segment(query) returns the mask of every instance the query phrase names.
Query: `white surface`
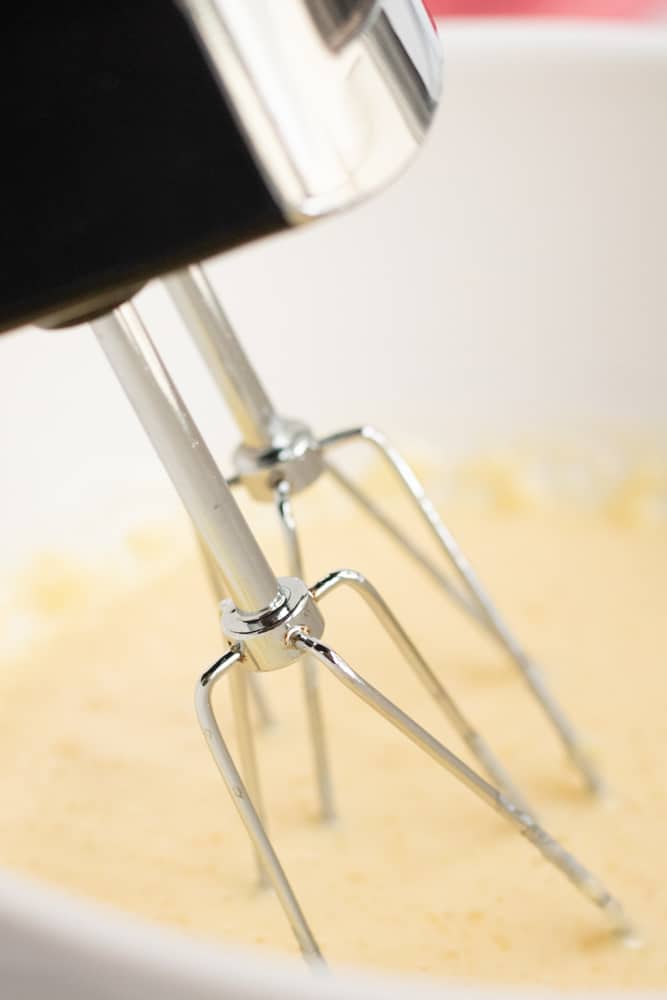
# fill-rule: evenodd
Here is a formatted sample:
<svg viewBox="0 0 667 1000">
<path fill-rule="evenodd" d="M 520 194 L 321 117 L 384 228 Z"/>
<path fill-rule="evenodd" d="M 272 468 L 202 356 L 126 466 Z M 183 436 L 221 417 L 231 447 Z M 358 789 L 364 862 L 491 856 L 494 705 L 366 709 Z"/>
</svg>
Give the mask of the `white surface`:
<svg viewBox="0 0 667 1000">
<path fill-rule="evenodd" d="M 557 428 L 584 434 L 608 425 L 664 431 L 667 426 L 666 364 L 667 360 L 667 33 L 654 29 L 530 26 L 520 24 L 445 28 L 448 66 L 444 105 L 427 149 L 405 178 L 382 197 L 351 214 L 218 260 L 210 268 L 216 284 L 276 399 L 288 414 L 310 418 L 320 432 L 369 417 L 386 429 L 430 440 L 447 455 L 458 455 L 479 444 Z M 170 488 L 86 329 L 60 333 L 22 332 L 0 341 L 0 453 L 3 457 L 0 546 L 6 566 L 35 543 L 105 545 L 109 533 L 147 511 L 176 506 Z M 10 1000 L 83 997 L 92 1000 L 306 997 L 390 997 L 395 991 L 358 982 L 315 982 L 290 965 L 267 965 L 93 911 L 4 876 L 0 880 L 0 980 Z M 158 338 L 223 461 L 235 437 L 183 336 L 170 336 L 175 325 L 158 290 L 148 289 L 139 303 L 159 327 Z M 473 990 L 447 988 L 447 995 L 476 995 Z M 417 997 L 412 984 L 394 995 Z"/>
</svg>

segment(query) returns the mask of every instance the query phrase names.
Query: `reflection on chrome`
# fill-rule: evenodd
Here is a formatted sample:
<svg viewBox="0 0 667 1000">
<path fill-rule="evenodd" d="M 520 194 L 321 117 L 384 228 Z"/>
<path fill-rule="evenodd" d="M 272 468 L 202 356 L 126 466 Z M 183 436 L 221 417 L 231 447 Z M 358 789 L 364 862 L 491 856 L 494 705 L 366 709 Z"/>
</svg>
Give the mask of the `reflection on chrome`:
<svg viewBox="0 0 667 1000">
<path fill-rule="evenodd" d="M 284 4 L 265 0 L 180 0 L 209 57 L 276 200 L 291 224 L 339 209 L 367 196 L 397 175 L 414 155 L 433 117 L 441 86 L 442 55 L 436 30 L 421 0 L 294 0 Z"/>
</svg>

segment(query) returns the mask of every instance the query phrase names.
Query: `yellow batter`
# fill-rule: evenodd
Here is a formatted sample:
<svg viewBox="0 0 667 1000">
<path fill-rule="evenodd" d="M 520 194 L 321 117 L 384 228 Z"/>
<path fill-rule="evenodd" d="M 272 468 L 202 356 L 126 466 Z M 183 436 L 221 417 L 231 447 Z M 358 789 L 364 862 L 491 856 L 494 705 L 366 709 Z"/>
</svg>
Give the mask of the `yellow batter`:
<svg viewBox="0 0 667 1000">
<path fill-rule="evenodd" d="M 322 678 L 340 819 L 334 827 L 318 826 L 298 667 L 261 678 L 279 725 L 260 735 L 260 754 L 271 827 L 277 848 L 325 953 L 331 960 L 490 982 L 607 987 L 667 987 L 667 780 L 667 520 L 641 484 L 626 484 L 596 510 L 548 503 L 513 488 L 501 477 L 489 479 L 485 503 L 448 505 L 447 519 L 516 630 L 549 670 L 554 688 L 593 743 L 614 794 L 606 805 L 587 799 L 548 727 L 504 655 L 480 634 L 349 505 L 321 485 L 302 499 L 309 580 L 345 564 L 362 571 L 381 588 L 435 668 L 537 806 L 544 823 L 621 896 L 645 934 L 643 951 L 627 950 L 609 938 L 604 920 L 521 837 L 327 675 Z M 294 952 L 288 926 L 272 894 L 254 891 L 252 853 L 195 722 L 192 691 L 199 672 L 219 656 L 221 645 L 211 598 L 184 522 L 128 535 L 127 550 L 145 582 L 128 590 L 128 577 L 44 556 L 19 584 L 14 610 L 40 621 L 44 635 L 18 656 L 5 656 L 0 673 L 0 864 L 190 933 Z M 340 593 L 326 602 L 327 638 L 364 674 L 464 757 L 462 746 L 357 598 Z M 224 731 L 233 736 L 225 684 L 216 696 Z M 252 513 L 266 529 L 271 521 L 266 510 Z M 270 546 L 279 572 L 279 544 Z"/>
</svg>

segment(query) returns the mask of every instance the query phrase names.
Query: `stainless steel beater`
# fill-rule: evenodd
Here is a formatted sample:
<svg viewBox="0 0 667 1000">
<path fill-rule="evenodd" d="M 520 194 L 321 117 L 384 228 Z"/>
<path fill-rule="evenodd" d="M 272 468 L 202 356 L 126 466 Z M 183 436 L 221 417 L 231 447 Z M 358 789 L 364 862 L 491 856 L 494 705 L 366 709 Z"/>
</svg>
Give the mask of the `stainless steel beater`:
<svg viewBox="0 0 667 1000">
<path fill-rule="evenodd" d="M 546 691 L 540 674 L 508 632 L 408 466 L 375 429 L 365 427 L 316 440 L 305 426 L 276 415 L 197 264 L 206 257 L 352 204 L 388 182 L 415 154 L 436 110 L 442 60 L 434 29 L 420 0 L 298 0 L 273 4 L 260 0 L 122 0 L 111 6 L 72 0 L 67 8 L 26 0 L 15 11 L 2 45 L 0 72 L 19 75 L 25 65 L 39 64 L 43 71 L 2 89 L 10 104 L 3 125 L 15 159 L 3 158 L 4 189 L 14 192 L 3 218 L 7 248 L 0 265 L 0 331 L 33 321 L 54 328 L 88 321 L 188 511 L 204 549 L 214 587 L 226 596 L 220 607 L 225 654 L 202 675 L 196 686 L 196 711 L 204 735 L 257 855 L 260 871 L 276 892 L 305 958 L 320 964 L 321 952 L 266 832 L 248 706 L 248 676 L 303 663 L 322 815 L 334 813 L 316 670 L 323 667 L 517 830 L 608 918 L 615 931 L 628 941 L 633 931 L 620 904 L 593 875 L 538 824 L 493 753 L 468 720 L 375 587 L 355 569 L 336 570 L 310 587 L 305 583 L 290 498 L 327 471 L 409 551 L 462 607 L 509 650 L 592 788 L 600 784 L 569 724 Z M 237 453 L 237 483 L 275 504 L 289 552 L 290 575 L 275 576 L 130 300 L 144 282 L 164 275 L 239 424 L 244 441 Z M 333 590 L 350 588 L 363 600 L 490 777 L 488 782 L 369 683 L 324 638 L 323 601 Z M 393 469 L 458 574 L 463 588 L 450 580 L 369 497 L 328 461 L 328 452 L 354 439 L 369 442 Z M 232 685 L 243 778 L 230 754 L 211 706 L 211 691 L 224 676 Z M 42 150 L 51 151 L 48 172 L 38 166 Z"/>
</svg>

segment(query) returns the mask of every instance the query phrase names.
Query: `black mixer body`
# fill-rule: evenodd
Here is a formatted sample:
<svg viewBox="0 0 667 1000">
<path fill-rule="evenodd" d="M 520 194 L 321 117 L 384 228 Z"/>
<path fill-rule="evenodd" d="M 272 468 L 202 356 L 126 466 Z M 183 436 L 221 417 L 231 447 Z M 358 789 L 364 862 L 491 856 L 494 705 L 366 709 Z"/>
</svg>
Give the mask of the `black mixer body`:
<svg viewBox="0 0 667 1000">
<path fill-rule="evenodd" d="M 0 276 L 0 326 L 5 329 L 50 316 L 53 323 L 80 320 L 120 302 L 153 276 L 283 228 L 287 225 L 261 174 L 189 21 L 176 4 L 162 0 L 118 0 L 110 5 L 74 0 L 50 4 L 37 0 L 18 3 L 4 26 L 0 66 L 4 147 L 2 166 L 4 198 Z"/>
<path fill-rule="evenodd" d="M 33 322 L 57 326 L 93 318 L 130 297 L 147 280 L 356 201 L 399 171 L 418 145 L 438 101 L 440 59 L 435 33 L 420 0 L 403 0 L 397 23 L 392 4 L 362 0 L 290 0 L 268 4 L 250 0 L 122 0 L 107 4 L 78 0 L 23 0 L 4 15 L 0 45 L 0 111 L 3 140 L 0 175 L 4 200 L 0 257 L 0 331 Z"/>
</svg>

